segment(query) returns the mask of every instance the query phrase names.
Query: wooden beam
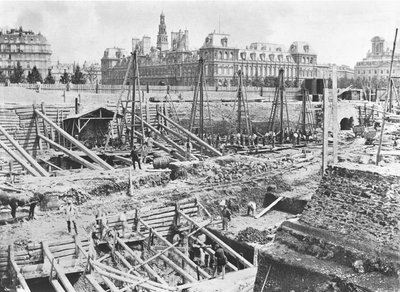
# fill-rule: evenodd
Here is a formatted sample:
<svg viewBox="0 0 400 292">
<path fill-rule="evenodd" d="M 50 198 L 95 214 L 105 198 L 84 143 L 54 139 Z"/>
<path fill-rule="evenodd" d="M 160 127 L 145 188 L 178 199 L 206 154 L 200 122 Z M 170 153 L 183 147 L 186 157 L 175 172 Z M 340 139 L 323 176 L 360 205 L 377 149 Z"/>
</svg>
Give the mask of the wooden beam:
<svg viewBox="0 0 400 292">
<path fill-rule="evenodd" d="M 322 177 L 325 173 L 325 171 L 328 165 L 328 107 L 329 103 L 328 99 L 329 93 L 329 89 L 325 88 L 324 90 L 323 99 L 323 136 L 322 138 L 323 142 L 322 147 Z"/>
<path fill-rule="evenodd" d="M 11 270 L 15 270 L 14 271 L 20 284 L 23 287 L 24 291 L 25 292 L 29 292 L 31 291 L 25 279 L 22 274 L 21 275 L 20 269 L 16 263 L 14 257 L 14 249 L 13 245 L 9 245 L 9 265 Z"/>
<path fill-rule="evenodd" d="M 108 164 L 94 153 L 77 140 L 70 135 L 62 129 L 46 116 L 36 109 L 35 112 L 40 116 L 52 127 L 56 130 L 65 138 L 74 144 L 94 161 L 100 165 L 100 166 L 106 170 L 113 170 L 114 168 Z"/>
<path fill-rule="evenodd" d="M 117 288 L 114 284 L 109 278 L 104 275 L 101 274 L 102 279 L 103 279 L 106 284 L 110 289 L 111 292 L 119 292 L 119 288 Z"/>
<path fill-rule="evenodd" d="M 44 120 L 42 121 L 43 125 L 43 132 L 44 136 L 49 137 L 47 128 Z M 46 115 L 46 109 L 45 104 L 43 101 L 41 104 L 41 109 L 43 114 Z M 50 147 L 47 143 L 47 148 L 51 148 Z"/>
<path fill-rule="evenodd" d="M 86 274 L 85 276 L 86 278 L 92 286 L 96 291 L 97 292 L 106 292 L 94 278 L 91 274 Z"/>
<path fill-rule="evenodd" d="M 46 241 L 42 241 L 42 245 L 43 251 L 45 256 L 49 259 L 50 263 L 52 263 L 55 270 L 59 279 L 67 292 L 76 292 L 76 291 L 66 276 L 62 268 L 62 267 L 57 264 L 55 259 L 50 250 L 48 245 Z"/>
<path fill-rule="evenodd" d="M 216 236 L 205 228 L 203 228 L 202 231 L 205 234 L 220 245 L 223 249 L 240 261 L 246 268 L 253 267 L 255 266 L 252 264 L 239 254 L 221 240 Z M 180 211 L 181 215 L 188 221 L 192 223 L 196 226 L 200 227 L 200 225 L 195 221 L 187 215 L 184 212 Z"/>
<path fill-rule="evenodd" d="M 215 252 L 214 250 L 206 245 L 200 241 L 195 237 L 192 235 L 191 234 L 190 238 L 198 243 L 210 256 L 214 256 Z M 238 271 L 238 268 L 234 265 L 228 261 L 226 265 L 234 271 Z"/>
<path fill-rule="evenodd" d="M 162 292 L 169 291 L 175 291 L 175 288 L 163 285 L 149 280 L 150 281 L 143 282 L 143 277 L 138 277 L 116 269 L 106 265 L 99 263 L 95 261 L 90 261 L 95 270 L 100 274 L 113 279 L 128 283 L 134 284 L 142 287 L 151 291 L 158 291 Z"/>
<path fill-rule="evenodd" d="M 160 112 L 158 112 L 158 114 L 170 123 L 183 132 L 189 137 L 196 141 L 202 146 L 209 150 L 211 152 L 218 156 L 222 156 L 222 153 L 202 140 L 198 137 L 181 126 Z"/>
<path fill-rule="evenodd" d="M 162 144 L 156 141 L 153 141 L 153 144 L 157 147 L 163 150 L 167 153 L 169 154 L 171 149 L 170 149 L 166 147 Z M 185 156 L 180 154 L 177 152 L 175 152 L 175 154 L 176 158 L 182 161 L 184 161 L 186 160 Z M 142 135 L 137 131 L 135 131 L 135 135 L 142 139 Z"/>
<path fill-rule="evenodd" d="M 196 271 L 198 270 L 201 275 L 205 278 L 207 279 L 211 278 L 211 276 L 197 265 L 188 257 L 176 248 L 172 248 L 173 251 L 179 256 L 192 268 Z M 142 224 L 147 228 L 152 230 L 153 234 L 155 235 L 168 246 L 172 246 L 172 245 L 169 241 L 159 234 L 156 230 L 151 228 L 144 220 L 140 219 L 139 219 Z M 204 228 L 202 226 L 196 225 L 200 228 Z"/>
<path fill-rule="evenodd" d="M 337 69 L 336 65 L 333 66 L 332 75 L 332 116 L 333 138 L 333 164 L 337 164 L 338 160 L 338 115 L 337 84 Z"/>
<path fill-rule="evenodd" d="M 93 164 L 74 153 L 74 151 L 68 149 L 62 146 L 48 138 L 40 134 L 39 133 L 39 137 L 60 150 L 70 157 L 73 160 L 81 164 L 90 169 L 94 170 L 98 170 L 99 168 Z"/>
<path fill-rule="evenodd" d="M 52 167 L 58 170 L 64 170 L 56 165 L 54 165 L 54 164 L 47 161 L 41 158 L 40 157 L 40 161 L 42 161 L 42 162 L 47 164 Z"/>
<path fill-rule="evenodd" d="M 41 174 L 33 168 L 23 159 L 17 153 L 7 146 L 4 142 L 0 140 L 0 146 L 13 158 L 19 163 L 31 174 L 37 177 L 41 176 Z"/>
<path fill-rule="evenodd" d="M 37 115 L 35 114 L 34 116 L 36 128 L 36 132 L 37 136 L 41 133 L 40 131 L 39 120 Z M 39 139 L 37 139 L 38 143 L 39 150 L 42 150 L 43 148 L 42 141 Z M 35 113 L 36 108 L 35 110 L 35 105 L 33 105 L 33 109 Z"/>
<path fill-rule="evenodd" d="M 65 292 L 64 288 L 61 285 L 57 279 L 54 279 L 50 280 L 50 282 L 56 292 Z"/>
<path fill-rule="evenodd" d="M 137 119 L 138 119 L 146 126 L 150 129 L 172 146 L 182 155 L 186 155 L 186 150 L 176 143 L 171 139 L 167 137 L 155 128 L 146 122 L 143 121 L 139 116 L 135 115 Z M 191 153 L 191 158 L 195 160 L 199 160 L 192 154 Z"/>
<path fill-rule="evenodd" d="M 278 197 L 278 198 L 263 210 L 258 214 L 254 217 L 257 219 L 264 215 L 267 212 L 273 207 L 281 200 L 284 198 L 282 197 Z"/>
<path fill-rule="evenodd" d="M 50 176 L 48 172 L 40 166 L 35 159 L 33 159 L 31 155 L 29 155 L 19 143 L 15 140 L 13 138 L 1 125 L 0 127 L 0 131 L 10 142 L 18 151 L 32 166 L 38 172 L 43 176 L 46 177 Z"/>
<path fill-rule="evenodd" d="M 128 247 L 121 239 L 117 237 L 116 239 L 119 244 L 124 248 L 126 252 L 130 254 L 138 263 L 143 264 L 143 267 L 149 275 L 156 279 L 157 279 L 158 282 L 163 284 L 168 285 L 166 281 L 155 272 L 152 268 L 133 252 L 133 250 Z"/>
</svg>

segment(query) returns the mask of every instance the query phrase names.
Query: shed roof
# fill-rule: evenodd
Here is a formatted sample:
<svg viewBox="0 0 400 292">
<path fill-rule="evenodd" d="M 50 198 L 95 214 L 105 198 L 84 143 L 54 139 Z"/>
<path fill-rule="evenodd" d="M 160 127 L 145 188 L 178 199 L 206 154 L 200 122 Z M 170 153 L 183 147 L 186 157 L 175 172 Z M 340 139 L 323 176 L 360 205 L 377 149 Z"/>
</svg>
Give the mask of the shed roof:
<svg viewBox="0 0 400 292">
<path fill-rule="evenodd" d="M 103 107 L 99 107 L 97 108 L 89 111 L 85 111 L 77 114 L 71 115 L 65 118 L 65 120 L 76 119 L 81 119 L 100 118 L 110 120 L 112 120 L 114 116 L 114 111 L 112 111 Z M 118 119 L 124 117 L 120 114 L 115 115 Z"/>
</svg>

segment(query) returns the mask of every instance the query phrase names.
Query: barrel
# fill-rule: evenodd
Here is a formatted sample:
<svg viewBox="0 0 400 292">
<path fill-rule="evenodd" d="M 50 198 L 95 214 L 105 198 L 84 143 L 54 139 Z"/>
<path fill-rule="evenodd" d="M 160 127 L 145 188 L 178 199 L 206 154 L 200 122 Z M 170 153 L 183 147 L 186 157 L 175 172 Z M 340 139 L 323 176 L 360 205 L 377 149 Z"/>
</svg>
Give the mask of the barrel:
<svg viewBox="0 0 400 292">
<path fill-rule="evenodd" d="M 165 169 L 167 168 L 170 161 L 170 157 L 165 156 L 163 157 L 159 157 L 154 159 L 153 162 L 153 168 L 156 169 Z"/>
</svg>

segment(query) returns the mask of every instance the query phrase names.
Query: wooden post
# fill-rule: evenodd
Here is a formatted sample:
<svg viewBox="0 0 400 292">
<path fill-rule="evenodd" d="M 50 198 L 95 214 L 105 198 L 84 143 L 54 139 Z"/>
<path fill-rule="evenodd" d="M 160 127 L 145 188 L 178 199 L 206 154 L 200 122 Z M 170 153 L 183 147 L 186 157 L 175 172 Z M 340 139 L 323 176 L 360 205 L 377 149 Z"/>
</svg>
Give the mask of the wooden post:
<svg viewBox="0 0 400 292">
<path fill-rule="evenodd" d="M 19 143 L 15 140 L 13 138 L 1 125 L 0 127 L 0 131 L 10 142 L 18 151 L 33 167 L 38 172 L 43 176 L 47 176 L 46 177 L 50 176 L 48 172 L 40 166 L 35 159 L 34 159 L 25 151 L 23 147 L 19 145 Z"/>
<path fill-rule="evenodd" d="M 180 204 L 181 203 L 177 202 L 175 204 L 175 210 L 174 225 L 177 226 L 180 224 Z"/>
<path fill-rule="evenodd" d="M 133 197 L 133 191 L 132 176 L 132 167 L 129 167 L 129 191 L 130 197 Z"/>
<path fill-rule="evenodd" d="M 74 144 L 94 161 L 96 162 L 106 170 L 113 170 L 114 168 L 108 164 L 94 153 L 77 140 L 70 135 L 62 129 L 52 121 L 46 116 L 39 111 L 35 110 L 36 113 L 40 116 L 47 122 L 49 123 L 49 125 L 59 132 L 64 137 L 72 143 Z"/>
<path fill-rule="evenodd" d="M 43 128 L 43 132 L 44 136 L 49 137 L 47 127 L 44 120 L 42 121 L 43 125 L 42 124 Z M 41 104 L 41 109 L 44 115 L 46 115 L 46 109 L 45 104 L 43 101 Z M 50 148 L 48 143 L 46 143 L 47 148 Z"/>
<path fill-rule="evenodd" d="M 217 150 L 187 130 L 164 115 L 165 114 L 159 113 L 163 118 L 178 129 L 185 133 L 187 136 L 196 141 L 202 146 L 209 150 L 211 152 L 218 156 L 222 156 L 222 153 Z"/>
<path fill-rule="evenodd" d="M 106 292 L 94 278 L 91 274 L 86 274 L 85 276 L 86 278 L 95 290 L 97 292 Z"/>
<path fill-rule="evenodd" d="M 391 59 L 388 82 L 388 93 L 385 98 L 384 111 L 382 118 L 382 121 L 381 130 L 379 142 L 378 149 L 376 157 L 376 161 L 375 164 L 378 165 L 381 159 L 380 154 L 382 143 L 386 118 L 386 114 L 388 106 L 388 95 L 391 99 L 392 91 L 392 86 L 391 81 L 393 62 L 395 52 L 396 44 L 398 29 L 396 28 L 394 41 Z M 392 110 L 390 107 L 390 111 Z"/>
<path fill-rule="evenodd" d="M 36 112 L 35 105 L 33 105 L 34 116 L 36 128 L 36 133 L 38 138 L 40 133 L 39 120 L 37 114 L 34 113 Z M 37 137 L 37 141 L 39 149 L 40 150 L 44 149 L 43 148 L 42 142 L 39 137 L 38 139 Z"/>
<path fill-rule="evenodd" d="M 333 137 L 333 164 L 337 164 L 338 162 L 338 110 L 337 89 L 337 69 L 336 65 L 333 66 L 332 79 L 333 83 L 332 84 L 332 115 Z"/>
<path fill-rule="evenodd" d="M 141 210 L 137 209 L 135 211 L 134 227 L 135 225 L 135 232 L 140 232 L 140 221 L 139 219 L 140 215 L 140 211 Z"/>
<path fill-rule="evenodd" d="M 328 160 L 328 106 L 329 104 L 328 99 L 329 93 L 329 89 L 325 88 L 324 90 L 323 99 L 323 136 L 322 141 L 323 139 L 322 152 L 322 177 L 325 173 L 325 171 L 327 167 L 328 163 L 327 158 Z"/>
</svg>

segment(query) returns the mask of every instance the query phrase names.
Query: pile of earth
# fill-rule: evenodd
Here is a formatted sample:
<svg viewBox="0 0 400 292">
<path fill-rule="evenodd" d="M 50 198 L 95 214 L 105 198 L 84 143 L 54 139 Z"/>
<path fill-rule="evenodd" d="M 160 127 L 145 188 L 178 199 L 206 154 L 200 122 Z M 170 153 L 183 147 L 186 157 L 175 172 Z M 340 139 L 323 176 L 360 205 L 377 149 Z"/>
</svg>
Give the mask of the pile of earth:
<svg viewBox="0 0 400 292">
<path fill-rule="evenodd" d="M 247 228 L 243 230 L 238 233 L 235 239 L 238 241 L 243 242 L 250 242 L 254 243 L 265 244 L 269 242 L 273 239 L 275 231 L 271 228 L 269 228 L 265 230 L 259 230 L 252 227 L 247 227 Z"/>
</svg>

